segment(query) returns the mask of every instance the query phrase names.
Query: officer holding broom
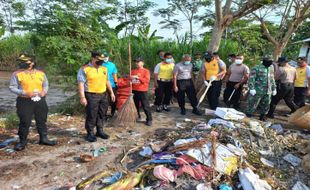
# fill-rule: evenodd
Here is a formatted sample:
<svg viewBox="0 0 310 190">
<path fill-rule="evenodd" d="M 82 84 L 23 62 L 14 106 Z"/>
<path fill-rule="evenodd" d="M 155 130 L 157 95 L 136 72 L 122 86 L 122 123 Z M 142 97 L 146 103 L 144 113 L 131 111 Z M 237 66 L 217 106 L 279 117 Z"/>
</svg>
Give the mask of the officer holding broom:
<svg viewBox="0 0 310 190">
<path fill-rule="evenodd" d="M 35 69 L 35 64 L 34 60 L 25 54 L 21 54 L 18 59 L 19 65 L 19 70 L 13 73 L 11 78 L 9 87 L 12 92 L 18 95 L 17 100 L 16 106 L 17 110 L 17 114 L 20 120 L 18 134 L 21 141 L 15 146 L 15 150 L 18 151 L 25 149 L 27 142 L 27 138 L 31 124 L 32 117 L 34 116 L 36 123 L 38 132 L 40 136 L 39 144 L 53 146 L 58 142 L 48 140 L 47 135 L 47 127 L 46 125 L 48 110 L 47 104 L 45 98 L 48 91 L 48 81 L 44 72 L 39 70 Z"/>
<path fill-rule="evenodd" d="M 108 102 L 106 91 L 109 91 L 112 102 L 116 101 L 115 100 L 115 96 L 112 89 L 108 76 L 108 72 L 107 68 L 102 66 L 104 59 L 104 55 L 100 52 L 91 52 L 91 58 L 92 56 L 91 62 L 79 69 L 77 77 L 80 100 L 81 104 L 86 107 L 86 116 L 85 127 L 87 131 L 87 135 L 86 140 L 90 142 L 96 142 L 96 136 L 107 140 L 110 136 L 103 132 L 103 125 L 106 119 L 106 113 L 109 105 Z M 96 126 L 96 135 L 95 137 L 94 130 Z"/>
</svg>

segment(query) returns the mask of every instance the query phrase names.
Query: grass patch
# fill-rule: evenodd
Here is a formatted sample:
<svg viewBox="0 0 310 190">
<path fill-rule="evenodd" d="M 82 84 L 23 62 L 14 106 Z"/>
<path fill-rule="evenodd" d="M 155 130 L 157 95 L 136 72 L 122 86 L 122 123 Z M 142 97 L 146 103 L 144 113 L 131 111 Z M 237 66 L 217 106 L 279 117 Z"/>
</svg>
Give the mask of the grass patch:
<svg viewBox="0 0 310 190">
<path fill-rule="evenodd" d="M 15 114 L 17 113 L 10 113 L 3 115 L 2 119 L 0 121 L 0 128 L 11 129 L 17 128 L 19 123 L 19 119 L 17 115 Z"/>
</svg>

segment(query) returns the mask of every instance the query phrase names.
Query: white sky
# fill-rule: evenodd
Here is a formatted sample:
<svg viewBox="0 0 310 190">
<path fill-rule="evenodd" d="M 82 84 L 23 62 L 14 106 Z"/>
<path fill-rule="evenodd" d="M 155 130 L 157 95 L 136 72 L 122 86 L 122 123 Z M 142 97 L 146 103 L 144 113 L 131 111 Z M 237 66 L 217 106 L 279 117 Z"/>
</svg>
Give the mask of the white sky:
<svg viewBox="0 0 310 190">
<path fill-rule="evenodd" d="M 167 8 L 168 4 L 167 0 L 153 0 L 153 2 L 157 4 L 157 6 L 153 8 L 146 13 L 146 15 L 149 19 L 149 23 L 151 24 L 151 32 L 152 32 L 157 29 L 157 31 L 156 35 L 164 37 L 166 39 L 176 39 L 175 35 L 173 33 L 173 29 L 161 29 L 162 25 L 159 24 L 160 21 L 164 20 L 163 18 L 159 16 L 155 17 L 153 14 L 154 10 L 161 8 Z M 175 18 L 181 21 L 182 21 L 182 28 L 178 33 L 179 37 L 181 34 L 182 36 L 186 33 L 184 32 L 189 32 L 189 26 L 188 21 L 187 21 L 182 13 L 180 13 L 179 16 L 173 17 Z M 201 28 L 201 23 L 194 23 L 193 30 L 194 35 L 198 36 L 200 34 L 206 31 L 206 29 Z M 111 24 L 111 26 L 118 24 L 110 20 L 109 24 Z M 203 10 L 199 10 L 200 14 L 203 13 Z M 133 0 L 131 1 L 135 2 L 137 1 Z"/>
</svg>

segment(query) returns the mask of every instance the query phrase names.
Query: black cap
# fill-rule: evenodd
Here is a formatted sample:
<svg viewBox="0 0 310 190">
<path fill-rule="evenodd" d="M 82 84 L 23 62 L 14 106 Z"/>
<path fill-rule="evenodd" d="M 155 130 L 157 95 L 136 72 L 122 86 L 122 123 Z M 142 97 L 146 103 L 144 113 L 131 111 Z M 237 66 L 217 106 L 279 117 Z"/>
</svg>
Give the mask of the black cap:
<svg viewBox="0 0 310 190">
<path fill-rule="evenodd" d="M 307 61 L 306 57 L 302 56 L 304 57 L 299 57 L 298 56 L 297 61 Z"/>
<path fill-rule="evenodd" d="M 137 57 L 135 60 L 136 62 L 143 61 L 145 60 L 141 57 Z"/>
<path fill-rule="evenodd" d="M 285 63 L 289 62 L 288 58 L 284 56 L 283 57 L 279 57 L 277 62 L 280 63 Z"/>
<path fill-rule="evenodd" d="M 105 56 L 104 55 L 104 54 L 98 51 L 94 51 L 92 52 L 91 53 L 91 57 L 96 58 L 96 56 L 99 60 L 103 60 Z"/>
</svg>

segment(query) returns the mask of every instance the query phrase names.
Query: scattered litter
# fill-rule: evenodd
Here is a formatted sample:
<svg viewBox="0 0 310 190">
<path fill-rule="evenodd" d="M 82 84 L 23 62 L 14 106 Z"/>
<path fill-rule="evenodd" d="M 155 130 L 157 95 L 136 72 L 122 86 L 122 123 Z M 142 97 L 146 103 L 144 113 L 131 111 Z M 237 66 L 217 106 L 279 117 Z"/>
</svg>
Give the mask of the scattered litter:
<svg viewBox="0 0 310 190">
<path fill-rule="evenodd" d="M 196 187 L 196 190 L 213 190 L 210 184 L 206 185 L 205 183 L 200 183 L 202 184 L 198 184 Z"/>
<path fill-rule="evenodd" d="M 139 152 L 139 155 L 143 157 L 151 157 L 151 156 L 153 153 L 153 151 L 151 147 L 150 146 L 146 146 L 148 147 L 143 148 L 143 150 Z"/>
<path fill-rule="evenodd" d="M 18 138 L 14 137 L 15 138 L 10 138 L 5 140 L 0 143 L 0 149 L 4 148 L 10 144 L 14 142 L 17 142 L 18 140 Z"/>
<path fill-rule="evenodd" d="M 279 135 L 284 133 L 284 130 L 281 124 L 275 124 L 271 126 L 272 127 L 269 127 L 277 132 L 275 133 Z"/>
<path fill-rule="evenodd" d="M 107 151 L 107 148 L 103 147 L 99 149 L 95 149 L 93 152 L 93 156 L 96 157 L 97 157 L 103 153 Z"/>
<path fill-rule="evenodd" d="M 296 166 L 300 165 L 301 161 L 301 159 L 291 154 L 287 154 L 287 155 L 283 157 L 284 160 L 288 162 L 295 167 L 298 167 Z"/>
<path fill-rule="evenodd" d="M 274 163 L 262 157 L 261 156 L 260 161 L 265 165 L 273 168 L 274 167 Z"/>
<path fill-rule="evenodd" d="M 180 139 L 175 142 L 174 141 L 174 146 L 178 146 L 184 144 L 195 141 L 198 139 L 196 138 L 191 138 L 187 139 Z"/>
<path fill-rule="evenodd" d="M 207 109 L 205 109 L 205 115 L 209 115 L 214 116 L 215 114 L 215 110 Z"/>
<path fill-rule="evenodd" d="M 215 151 L 216 153 L 216 163 L 215 170 L 216 170 L 221 173 L 229 175 L 234 171 L 237 170 L 238 158 L 234 153 L 230 152 L 228 148 L 222 144 L 218 144 Z M 190 149 L 186 154 L 196 159 L 197 160 L 201 163 L 210 167 L 211 167 L 213 162 L 211 157 L 211 143 L 210 143 L 203 145 L 202 149 Z"/>
<path fill-rule="evenodd" d="M 174 182 L 176 180 L 177 176 L 177 172 L 173 170 L 171 170 L 167 168 L 162 165 L 159 165 L 154 168 L 153 175 L 157 178 L 163 181 L 164 182 Z"/>
<path fill-rule="evenodd" d="M 104 184 L 110 185 L 115 183 L 121 179 L 123 175 L 123 173 L 121 172 L 116 172 L 116 173 L 109 177 L 107 177 L 100 181 Z"/>
<path fill-rule="evenodd" d="M 298 180 L 292 189 L 293 190 L 310 190 L 310 188 L 306 186 L 306 185 L 299 181 Z"/>
<path fill-rule="evenodd" d="M 210 119 L 208 123 L 208 127 L 209 125 L 210 127 L 214 125 L 220 125 L 224 126 L 228 128 L 235 128 L 234 123 L 230 121 L 228 121 L 221 119 L 217 118 L 215 119 Z"/>
<path fill-rule="evenodd" d="M 221 118 L 227 120 L 234 120 L 236 121 L 241 120 L 245 118 L 245 114 L 236 110 L 232 108 L 229 108 L 217 107 L 215 112 L 215 116 L 216 115 Z"/>
<path fill-rule="evenodd" d="M 202 131 L 211 129 L 211 126 L 207 124 L 204 122 L 202 123 L 201 123 L 197 125 L 194 127 L 193 127 L 192 131 Z"/>
<path fill-rule="evenodd" d="M 234 189 L 230 186 L 226 184 L 222 184 L 219 186 L 219 190 L 232 190 Z"/>
<path fill-rule="evenodd" d="M 6 151 L 4 152 L 11 153 L 15 152 L 15 150 L 10 148 L 9 148 L 4 150 Z"/>
<path fill-rule="evenodd" d="M 187 122 L 191 122 L 192 120 L 188 118 L 185 118 L 184 121 Z"/>
<path fill-rule="evenodd" d="M 117 182 L 107 187 L 103 188 L 103 190 L 113 190 L 117 189 L 124 190 L 131 190 L 141 181 L 143 174 L 143 172 L 135 172 L 127 174 L 124 178 Z"/>
<path fill-rule="evenodd" d="M 243 189 L 246 190 L 270 190 L 272 189 L 270 185 L 264 180 L 259 179 L 259 176 L 254 173 L 250 168 L 245 168 L 247 169 L 239 169 L 239 178 Z"/>
<path fill-rule="evenodd" d="M 262 155 L 266 156 L 266 155 L 270 156 L 274 155 L 274 152 L 270 150 L 259 150 L 259 153 Z"/>
<path fill-rule="evenodd" d="M 81 154 L 80 157 L 81 161 L 84 162 L 89 162 L 94 160 L 94 157 L 91 155 L 85 154 Z"/>
<path fill-rule="evenodd" d="M 244 149 L 237 147 L 231 144 L 228 144 L 226 145 L 228 149 L 229 150 L 235 154 L 239 156 L 247 156 L 247 154 L 244 150 Z"/>
</svg>

